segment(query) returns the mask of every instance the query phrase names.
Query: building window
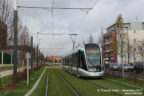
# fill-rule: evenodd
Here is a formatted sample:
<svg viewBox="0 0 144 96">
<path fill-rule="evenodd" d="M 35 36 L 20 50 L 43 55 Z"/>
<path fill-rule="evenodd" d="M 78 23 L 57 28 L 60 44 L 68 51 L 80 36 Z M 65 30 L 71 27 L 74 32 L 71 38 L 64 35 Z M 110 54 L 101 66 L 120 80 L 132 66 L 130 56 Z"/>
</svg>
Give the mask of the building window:
<svg viewBox="0 0 144 96">
<path fill-rule="evenodd" d="M 134 31 L 134 35 L 136 33 L 135 29 Z"/>
<path fill-rule="evenodd" d="M 136 39 L 134 39 L 134 43 L 136 43 Z"/>
</svg>

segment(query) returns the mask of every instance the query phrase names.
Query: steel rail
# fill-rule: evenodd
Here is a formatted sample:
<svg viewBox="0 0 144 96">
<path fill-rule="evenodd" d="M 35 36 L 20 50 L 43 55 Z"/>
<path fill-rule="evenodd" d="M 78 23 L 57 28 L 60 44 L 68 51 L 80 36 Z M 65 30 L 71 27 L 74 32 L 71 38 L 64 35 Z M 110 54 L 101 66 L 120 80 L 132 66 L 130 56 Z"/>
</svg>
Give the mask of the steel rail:
<svg viewBox="0 0 144 96">
<path fill-rule="evenodd" d="M 109 89 L 102 86 L 93 82 L 89 80 L 87 80 L 89 83 L 98 87 L 104 89 L 109 90 Z M 116 96 L 124 96 L 116 92 L 110 91 L 110 92 Z"/>
<path fill-rule="evenodd" d="M 49 77 L 49 70 L 48 68 L 47 78 L 46 85 L 45 96 L 48 96 L 48 87 L 49 83 L 48 85 Z"/>
<path fill-rule="evenodd" d="M 76 96 L 80 96 L 78 92 L 74 89 L 70 83 L 66 80 L 64 78 L 61 74 L 61 73 L 56 70 L 56 74 L 60 77 L 58 78 L 61 78 L 64 82 L 71 90 L 75 95 Z"/>
</svg>

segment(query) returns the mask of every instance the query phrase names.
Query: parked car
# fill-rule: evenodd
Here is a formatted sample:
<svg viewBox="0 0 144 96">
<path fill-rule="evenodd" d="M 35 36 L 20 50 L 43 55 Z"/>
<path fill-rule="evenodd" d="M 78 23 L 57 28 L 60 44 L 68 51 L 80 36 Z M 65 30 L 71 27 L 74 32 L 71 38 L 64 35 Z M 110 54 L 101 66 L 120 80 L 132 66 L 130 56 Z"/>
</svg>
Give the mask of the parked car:
<svg viewBox="0 0 144 96">
<path fill-rule="evenodd" d="M 110 69 L 111 70 L 118 70 L 118 69 L 120 65 L 119 63 L 112 63 L 112 65 L 111 63 L 109 67 Z"/>
<path fill-rule="evenodd" d="M 130 64 L 123 64 L 124 70 L 125 71 L 133 71 L 134 69 L 134 67 Z M 122 71 L 122 65 L 121 63 L 118 69 L 120 71 Z"/>
<path fill-rule="evenodd" d="M 144 74 L 144 62 L 135 62 L 134 66 L 134 70 L 136 73 L 140 73 Z"/>
</svg>

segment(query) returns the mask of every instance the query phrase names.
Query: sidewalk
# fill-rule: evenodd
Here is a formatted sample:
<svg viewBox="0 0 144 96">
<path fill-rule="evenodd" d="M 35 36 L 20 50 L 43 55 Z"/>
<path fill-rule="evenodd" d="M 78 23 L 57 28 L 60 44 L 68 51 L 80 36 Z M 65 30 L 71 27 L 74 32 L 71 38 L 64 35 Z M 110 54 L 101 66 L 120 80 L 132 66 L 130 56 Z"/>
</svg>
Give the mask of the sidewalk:
<svg viewBox="0 0 144 96">
<path fill-rule="evenodd" d="M 4 77 L 5 76 L 13 74 L 13 70 L 6 70 L 8 71 L 4 71 L 0 72 L 0 78 Z M 23 68 L 18 68 L 17 71 L 20 72 L 24 71 L 25 67 L 21 67 Z"/>
</svg>

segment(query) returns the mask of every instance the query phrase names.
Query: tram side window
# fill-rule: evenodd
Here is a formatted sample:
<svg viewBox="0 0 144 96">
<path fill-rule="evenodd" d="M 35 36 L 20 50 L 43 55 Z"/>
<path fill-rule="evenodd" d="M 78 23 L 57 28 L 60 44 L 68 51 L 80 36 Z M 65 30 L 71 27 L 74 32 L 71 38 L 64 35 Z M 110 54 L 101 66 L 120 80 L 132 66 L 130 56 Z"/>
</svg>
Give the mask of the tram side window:
<svg viewBox="0 0 144 96">
<path fill-rule="evenodd" d="M 69 65 L 68 62 L 68 58 L 66 56 L 66 64 Z"/>
<path fill-rule="evenodd" d="M 70 60 L 68 55 L 67 59 L 68 61 L 68 65 L 70 65 Z"/>
<path fill-rule="evenodd" d="M 73 54 L 73 66 L 77 67 L 78 65 L 78 53 L 74 53 L 76 54 Z"/>
<path fill-rule="evenodd" d="M 63 58 L 63 65 L 65 65 L 65 58 Z"/>
<path fill-rule="evenodd" d="M 79 62 L 78 61 L 79 53 L 77 51 L 76 56 L 76 65 L 77 67 Z"/>
<path fill-rule="evenodd" d="M 85 56 L 84 58 L 84 53 L 80 53 L 80 68 L 87 69 L 86 67 Z"/>
<path fill-rule="evenodd" d="M 69 58 L 69 63 L 72 67 L 73 66 L 72 63 L 72 55 L 70 55 Z"/>
<path fill-rule="evenodd" d="M 65 65 L 68 65 L 67 61 L 67 57 L 65 57 Z"/>
</svg>

